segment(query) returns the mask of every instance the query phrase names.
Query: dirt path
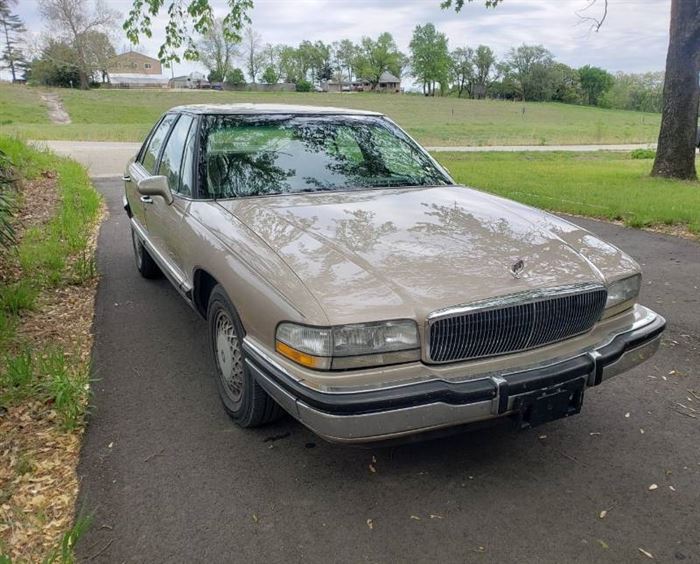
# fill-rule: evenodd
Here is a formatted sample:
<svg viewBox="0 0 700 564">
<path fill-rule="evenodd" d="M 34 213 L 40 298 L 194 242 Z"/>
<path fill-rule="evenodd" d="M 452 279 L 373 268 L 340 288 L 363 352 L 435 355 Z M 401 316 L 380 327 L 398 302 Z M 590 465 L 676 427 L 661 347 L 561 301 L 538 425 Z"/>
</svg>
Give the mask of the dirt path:
<svg viewBox="0 0 700 564">
<path fill-rule="evenodd" d="M 60 98 L 56 93 L 44 93 L 40 95 L 45 104 L 46 104 L 49 116 L 52 122 L 58 124 L 70 124 L 71 120 L 69 115 L 66 111 Z"/>
</svg>

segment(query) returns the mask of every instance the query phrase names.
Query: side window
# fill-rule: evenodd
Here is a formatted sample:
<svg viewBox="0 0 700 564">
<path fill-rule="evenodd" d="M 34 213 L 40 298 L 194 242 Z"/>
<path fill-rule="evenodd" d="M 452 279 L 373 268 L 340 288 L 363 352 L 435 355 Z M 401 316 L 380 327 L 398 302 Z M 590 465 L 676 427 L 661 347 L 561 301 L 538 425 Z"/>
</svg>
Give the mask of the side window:
<svg viewBox="0 0 700 564">
<path fill-rule="evenodd" d="M 146 170 L 151 174 L 155 174 L 155 168 L 159 153 L 162 145 L 172 124 L 178 115 L 170 114 L 165 116 L 151 138 L 148 146 L 142 157 L 141 163 Z"/>
<path fill-rule="evenodd" d="M 172 130 L 164 150 L 162 156 L 157 174 L 167 176 L 171 190 L 175 192 L 180 192 L 180 173 L 182 158 L 184 147 L 193 118 L 187 115 L 182 115 Z"/>
<path fill-rule="evenodd" d="M 194 121 L 189 131 L 185 145 L 180 176 L 180 194 L 187 197 L 191 197 L 193 190 L 193 180 L 194 158 L 196 135 L 197 127 Z"/>
</svg>

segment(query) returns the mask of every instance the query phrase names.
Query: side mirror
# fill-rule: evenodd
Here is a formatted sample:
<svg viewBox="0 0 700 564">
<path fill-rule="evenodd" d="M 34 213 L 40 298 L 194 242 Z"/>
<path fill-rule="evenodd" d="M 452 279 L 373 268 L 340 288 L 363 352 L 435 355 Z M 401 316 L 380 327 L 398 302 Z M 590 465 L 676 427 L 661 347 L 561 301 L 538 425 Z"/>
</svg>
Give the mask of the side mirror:
<svg viewBox="0 0 700 564">
<path fill-rule="evenodd" d="M 138 182 L 137 187 L 139 193 L 145 196 L 162 196 L 169 206 L 173 201 L 173 197 L 168 184 L 168 180 L 166 176 L 159 175 L 145 178 Z"/>
</svg>

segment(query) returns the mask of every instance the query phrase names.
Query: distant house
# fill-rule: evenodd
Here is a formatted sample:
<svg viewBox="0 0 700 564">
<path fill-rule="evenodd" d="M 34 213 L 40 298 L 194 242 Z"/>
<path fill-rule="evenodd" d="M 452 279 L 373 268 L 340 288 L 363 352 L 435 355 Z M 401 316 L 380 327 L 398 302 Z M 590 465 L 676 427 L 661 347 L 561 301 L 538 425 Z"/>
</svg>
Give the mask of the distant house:
<svg viewBox="0 0 700 564">
<path fill-rule="evenodd" d="M 186 75 L 180 76 L 172 78 L 168 83 L 171 88 L 207 89 L 211 87 L 205 76 L 199 72 L 194 71 Z"/>
<path fill-rule="evenodd" d="M 329 81 L 326 85 L 326 90 L 330 92 L 359 92 L 368 91 L 398 93 L 401 92 L 401 80 L 388 71 L 384 71 L 380 76 L 379 81 L 373 89 L 370 80 L 359 78 L 351 82 L 345 81 Z"/>
<path fill-rule="evenodd" d="M 161 62 L 157 59 L 148 56 L 134 51 L 130 51 L 115 56 L 109 64 L 108 69 L 108 73 L 127 74 L 152 75 L 162 75 L 162 69 Z"/>
<path fill-rule="evenodd" d="M 107 69 L 110 83 L 115 87 L 129 88 L 158 87 L 167 87 L 168 79 L 162 76 L 162 67 L 159 60 L 134 51 L 130 51 L 116 56 L 110 61 Z"/>
<path fill-rule="evenodd" d="M 401 92 L 401 80 L 388 71 L 384 71 L 381 75 L 376 90 L 387 92 Z"/>
</svg>

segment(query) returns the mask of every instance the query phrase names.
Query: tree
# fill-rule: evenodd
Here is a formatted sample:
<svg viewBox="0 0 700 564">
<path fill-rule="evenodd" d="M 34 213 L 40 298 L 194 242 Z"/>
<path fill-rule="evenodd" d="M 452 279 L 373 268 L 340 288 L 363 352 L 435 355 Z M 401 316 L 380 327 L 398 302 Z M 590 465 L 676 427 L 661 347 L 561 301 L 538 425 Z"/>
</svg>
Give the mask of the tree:
<svg viewBox="0 0 700 564">
<path fill-rule="evenodd" d="M 327 81 L 332 77 L 333 69 L 331 62 L 331 46 L 326 44 L 321 41 L 316 41 L 313 45 L 311 52 L 311 65 L 314 81 L 318 82 Z"/>
<path fill-rule="evenodd" d="M 32 61 L 29 67 L 28 79 L 31 83 L 49 86 L 72 87 L 79 84 L 80 80 L 78 57 L 74 48 L 67 43 L 57 40 L 49 39 L 41 51 L 39 58 Z"/>
<path fill-rule="evenodd" d="M 661 125 L 656 155 L 651 175 L 682 179 L 697 179 L 695 164 L 695 147 L 697 136 L 698 103 L 700 99 L 700 86 L 698 82 L 698 72 L 700 68 L 700 13 L 695 0 L 671 0 L 671 18 L 663 96 L 663 105 Z M 603 13 L 601 18 L 582 18 L 593 22 L 591 28 L 598 32 L 606 18 L 608 10 L 608 0 L 603 0 Z M 457 12 L 465 5 L 465 0 L 443 0 L 441 5 L 444 9 L 453 7 Z M 495 7 L 503 0 L 484 0 L 486 7 Z M 590 0 L 585 10 L 596 4 L 598 0 Z"/>
<path fill-rule="evenodd" d="M 463 92 L 471 85 L 474 79 L 474 50 L 468 47 L 461 47 L 454 50 L 451 54 L 452 74 L 458 93 L 458 97 L 461 97 Z"/>
<path fill-rule="evenodd" d="M 299 75 L 299 80 L 308 80 L 310 71 L 313 69 L 314 63 L 316 56 L 316 49 L 311 41 L 307 40 L 303 40 L 298 46 L 295 53 L 297 64 L 297 68 Z"/>
<path fill-rule="evenodd" d="M 471 94 L 474 97 L 480 98 L 485 96 L 490 82 L 491 75 L 496 63 L 496 57 L 493 51 L 490 47 L 483 45 L 479 45 L 476 50 L 474 56 L 474 68 L 475 74 Z"/>
<path fill-rule="evenodd" d="M 180 62 L 179 50 L 184 46 L 184 58 L 195 61 L 199 55 L 193 37 L 207 33 L 214 24 L 214 13 L 209 0 L 179 0 L 168 4 L 165 38 L 159 49 L 158 56 L 162 62 Z M 132 7 L 123 26 L 129 40 L 135 45 L 139 44 L 141 35 L 151 38 L 153 21 L 164 8 L 165 0 L 132 0 Z M 247 13 L 253 6 L 253 0 L 225 0 L 229 11 L 222 21 L 223 33 L 229 41 L 236 43 L 241 41 L 241 31 L 245 25 L 251 23 Z"/>
<path fill-rule="evenodd" d="M 696 179 L 695 152 L 698 115 L 698 104 L 700 100 L 700 88 L 698 82 L 698 74 L 700 70 L 700 13 L 696 2 L 684 0 L 672 0 L 669 45 L 666 62 L 666 68 L 663 95 L 664 102 L 657 150 L 652 172 L 653 176 L 683 179 Z"/>
<path fill-rule="evenodd" d="M 279 77 L 276 71 L 272 66 L 267 66 L 262 76 L 262 82 L 269 84 L 277 84 Z"/>
<path fill-rule="evenodd" d="M 389 32 L 384 32 L 375 40 L 368 37 L 363 37 L 360 44 L 355 62 L 357 75 L 368 81 L 373 89 L 376 87 L 383 72 L 388 71 L 397 76 L 400 76 L 405 57 L 398 49 L 392 36 Z"/>
<path fill-rule="evenodd" d="M 109 81 L 108 69 L 111 62 L 116 55 L 115 50 L 108 35 L 99 31 L 88 31 L 84 42 L 86 51 L 86 58 L 91 68 L 100 73 L 103 82 Z"/>
<path fill-rule="evenodd" d="M 614 80 L 613 76 L 603 69 L 586 65 L 578 69 L 581 86 L 586 96 L 587 105 L 597 105 L 601 97 L 613 86 Z"/>
<path fill-rule="evenodd" d="M 262 36 L 254 30 L 251 25 L 244 29 L 242 45 L 243 56 L 248 74 L 253 84 L 255 84 L 265 60 L 265 56 L 262 50 Z"/>
<path fill-rule="evenodd" d="M 522 45 L 509 51 L 505 61 L 506 65 L 505 70 L 516 86 L 518 93 L 523 100 L 542 101 L 551 99 L 553 92 L 553 78 L 550 72 L 553 62 L 553 55 L 541 45 Z"/>
<path fill-rule="evenodd" d="M 354 65 L 357 55 L 357 48 L 353 42 L 347 38 L 334 45 L 334 52 L 337 66 L 339 70 L 344 71 L 348 82 L 352 82 L 353 78 Z"/>
<path fill-rule="evenodd" d="M 445 34 L 438 32 L 432 22 L 422 26 L 418 25 L 414 30 L 412 38 L 409 45 L 411 53 L 410 59 L 413 76 L 423 84 L 423 91 L 425 95 L 435 95 L 435 84 L 439 83 L 442 91 L 448 80 L 451 65 L 451 61 L 448 49 L 448 40 Z"/>
<path fill-rule="evenodd" d="M 244 73 L 242 69 L 235 67 L 226 75 L 225 80 L 226 84 L 229 84 L 235 86 L 239 86 L 245 84 L 245 77 Z"/>
<path fill-rule="evenodd" d="M 630 74 L 619 72 L 615 74 L 613 86 L 599 99 L 598 103 L 601 107 L 660 113 L 663 107 L 663 94 L 664 72 L 654 72 L 639 74 Z"/>
<path fill-rule="evenodd" d="M 275 82 L 279 81 L 280 71 L 280 59 L 279 55 L 280 51 L 280 46 L 275 45 L 268 43 L 264 45 L 263 51 L 264 63 L 266 66 L 265 70 L 271 67 L 277 78 Z"/>
<path fill-rule="evenodd" d="M 109 33 L 115 25 L 119 14 L 109 8 L 100 0 L 96 0 L 91 8 L 86 0 L 39 0 L 39 10 L 42 16 L 51 27 L 51 33 L 59 39 L 64 40 L 72 46 L 76 54 L 81 89 L 87 89 L 93 74 L 97 70 L 90 52 L 95 50 L 95 46 L 90 43 L 99 36 L 92 32 Z"/>
<path fill-rule="evenodd" d="M 558 62 L 554 62 L 550 70 L 550 75 L 552 79 L 553 88 L 552 95 L 552 100 L 559 102 L 570 104 L 582 104 L 584 96 L 578 71 L 565 64 Z"/>
<path fill-rule="evenodd" d="M 231 40 L 224 31 L 224 26 L 223 19 L 215 19 L 212 25 L 202 36 L 201 40 L 198 42 L 197 47 L 201 63 L 210 71 L 209 78 L 210 82 L 222 82 L 232 69 L 233 61 L 239 54 L 238 47 L 238 43 Z"/>
<path fill-rule="evenodd" d="M 300 66 L 298 51 L 293 47 L 286 45 L 281 45 L 279 48 L 279 73 L 284 82 L 291 83 L 296 83 L 303 78 Z"/>
<path fill-rule="evenodd" d="M 23 53 L 19 47 L 21 35 L 27 31 L 19 16 L 10 12 L 9 3 L 0 1 L 0 33 L 2 33 L 2 40 L 3 46 L 2 55 L 0 59 L 11 72 L 13 82 L 17 81 L 17 72 L 26 67 L 26 62 Z"/>
</svg>

